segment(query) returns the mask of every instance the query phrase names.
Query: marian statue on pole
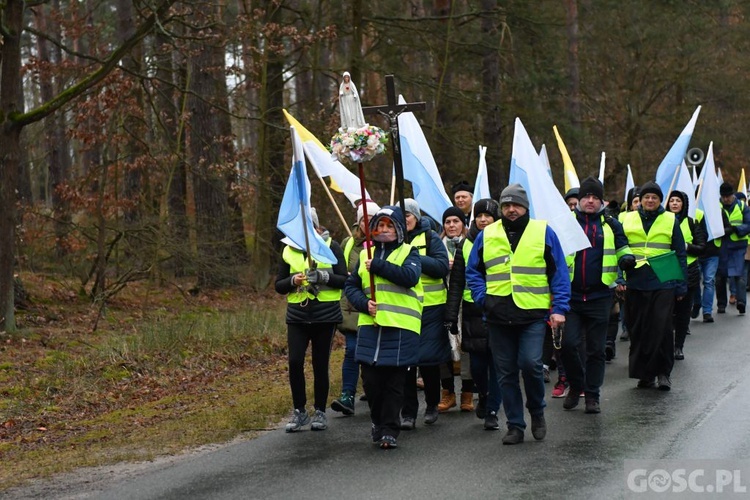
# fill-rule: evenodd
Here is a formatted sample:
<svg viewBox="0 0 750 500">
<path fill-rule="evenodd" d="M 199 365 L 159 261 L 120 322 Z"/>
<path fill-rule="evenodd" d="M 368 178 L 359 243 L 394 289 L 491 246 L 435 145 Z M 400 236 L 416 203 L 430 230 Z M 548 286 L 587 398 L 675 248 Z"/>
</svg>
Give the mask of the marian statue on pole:
<svg viewBox="0 0 750 500">
<path fill-rule="evenodd" d="M 368 124 L 364 118 L 359 94 L 349 72 L 344 72 L 342 82 L 339 87 L 339 93 L 338 97 L 341 122 L 341 126 L 331 140 L 330 149 L 334 158 L 340 161 L 350 161 L 356 163 L 372 160 L 376 156 L 385 152 L 385 145 L 388 140 L 387 135 L 382 129 Z"/>
</svg>

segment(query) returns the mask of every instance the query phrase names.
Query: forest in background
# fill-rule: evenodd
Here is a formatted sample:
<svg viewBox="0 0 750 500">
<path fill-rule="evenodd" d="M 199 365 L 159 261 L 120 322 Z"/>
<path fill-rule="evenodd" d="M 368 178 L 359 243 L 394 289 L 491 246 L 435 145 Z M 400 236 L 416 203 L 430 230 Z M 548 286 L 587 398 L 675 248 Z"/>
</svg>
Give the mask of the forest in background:
<svg viewBox="0 0 750 500">
<path fill-rule="evenodd" d="M 385 104 L 385 74 L 395 74 L 397 92 L 410 101 L 426 101 L 426 111 L 416 112 L 446 185 L 475 178 L 479 144 L 486 145 L 491 189 L 495 197 L 507 181 L 515 116 L 521 118 L 537 148 L 546 143 L 556 183 L 562 189 L 562 164 L 551 127 L 557 125 L 581 177 L 597 173 L 601 151 L 607 153 L 606 196 L 621 199 L 627 164 L 631 164 L 637 184 L 649 179 L 698 104 L 703 106 L 690 146 L 706 150 L 710 140 L 724 178 L 735 184 L 750 147 L 745 138 L 748 120 L 750 0 L 514 0 L 375 0 L 365 1 L 245 0 L 179 1 L 101 0 L 30 2 L 6 0 L 0 9 L 0 321 L 6 330 L 15 330 L 13 276 L 22 271 L 64 273 L 80 280 L 80 291 L 102 306 L 131 281 L 147 279 L 162 283 L 194 275 L 195 291 L 241 283 L 265 290 L 274 274 L 278 250 L 276 216 L 291 164 L 289 129 L 281 110 L 285 108 L 325 144 L 338 127 L 337 91 L 342 72 L 349 70 L 365 105 Z M 375 201 L 385 202 L 390 186 L 390 154 L 368 164 L 368 187 Z M 318 183 L 313 178 L 313 203 L 337 240 L 345 234 Z M 344 195 L 334 195 L 345 216 L 355 219 Z"/>
</svg>

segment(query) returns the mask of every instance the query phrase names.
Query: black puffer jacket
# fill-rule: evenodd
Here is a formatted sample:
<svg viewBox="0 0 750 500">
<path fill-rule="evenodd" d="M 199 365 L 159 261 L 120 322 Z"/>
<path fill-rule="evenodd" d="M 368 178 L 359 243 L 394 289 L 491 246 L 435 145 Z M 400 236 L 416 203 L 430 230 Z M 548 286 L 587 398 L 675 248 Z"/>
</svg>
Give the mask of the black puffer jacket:
<svg viewBox="0 0 750 500">
<path fill-rule="evenodd" d="M 479 232 L 474 221 L 472 223 L 467 238 L 461 241 L 457 246 L 450 275 L 448 294 L 446 305 L 445 321 L 456 324 L 458 320 L 459 311 L 462 307 L 462 334 L 461 349 L 465 352 L 486 352 L 488 345 L 488 334 L 483 318 L 483 310 L 474 303 L 463 300 L 463 292 L 466 286 L 465 273 L 466 263 L 463 254 L 463 245 L 471 245 Z"/>
<path fill-rule="evenodd" d="M 683 205 L 681 211 L 676 216 L 682 228 L 683 221 L 686 219 L 693 237 L 693 241 L 686 244 L 686 251 L 688 256 L 699 257 L 703 256 L 706 250 L 707 242 L 707 233 L 704 225 L 697 222 L 692 218 L 688 216 L 689 205 L 689 201 L 686 194 L 680 191 L 672 191 L 668 199 L 676 196 L 681 198 Z M 689 288 L 699 287 L 701 280 L 700 268 L 697 260 L 688 265 L 687 283 Z"/>
</svg>

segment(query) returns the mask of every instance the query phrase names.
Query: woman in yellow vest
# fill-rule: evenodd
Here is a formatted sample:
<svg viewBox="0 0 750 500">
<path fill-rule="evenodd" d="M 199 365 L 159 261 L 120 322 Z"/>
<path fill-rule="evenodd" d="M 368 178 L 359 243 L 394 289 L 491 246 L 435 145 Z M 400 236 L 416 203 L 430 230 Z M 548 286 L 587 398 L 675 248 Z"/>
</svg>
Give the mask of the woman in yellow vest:
<svg viewBox="0 0 750 500">
<path fill-rule="evenodd" d="M 449 262 L 447 250 L 436 232 L 432 230 L 427 217 L 421 217 L 419 206 L 415 200 L 408 198 L 404 200 L 406 211 L 407 242 L 418 249 L 422 266 L 421 281 L 424 291 L 424 307 L 420 334 L 419 371 L 424 383 L 424 394 L 426 407 L 424 415 L 424 423 L 430 425 L 437 421 L 439 413 L 437 408 L 441 398 L 440 366 L 450 360 L 450 345 L 449 334 L 444 327 L 444 307 L 447 296 L 446 278 L 449 272 Z M 414 429 L 418 411 L 416 372 L 412 370 L 407 377 L 402 412 L 402 430 Z"/>
<path fill-rule="evenodd" d="M 750 208 L 743 202 L 737 198 L 731 185 L 725 182 L 720 187 L 720 196 L 725 227 L 725 233 L 720 242 L 720 250 L 719 263 L 716 278 L 717 313 L 725 313 L 727 304 L 735 304 L 739 314 L 744 315 L 746 311 L 746 273 L 744 267 L 744 258 L 747 247 L 750 230 Z M 727 287 L 729 283 L 732 295 L 727 301 Z"/>
<path fill-rule="evenodd" d="M 275 285 L 276 292 L 287 296 L 287 311 L 286 315 L 288 348 L 289 379 L 294 407 L 292 419 L 286 426 L 286 432 L 296 432 L 309 423 L 312 430 L 325 430 L 327 426 L 326 410 L 329 387 L 329 363 L 332 339 L 337 325 L 342 319 L 340 304 L 341 292 L 347 278 L 347 270 L 343 254 L 339 245 L 331 239 L 327 232 L 319 227 L 317 214 L 313 211 L 312 215 L 313 225 L 329 246 L 337 260 L 335 265 L 318 262 L 316 269 L 310 269 L 306 252 L 288 244 L 284 247 Z M 314 414 L 311 418 L 306 409 L 306 389 L 304 369 L 305 353 L 311 343 L 314 380 Z"/>
<path fill-rule="evenodd" d="M 360 373 L 359 366 L 355 360 L 356 336 L 357 332 L 359 312 L 355 310 L 344 295 L 341 300 L 341 306 L 343 319 L 338 328 L 345 338 L 345 354 L 342 366 L 342 395 L 331 403 L 331 409 L 346 415 L 353 415 L 355 411 L 355 394 Z M 356 269 L 365 240 L 364 212 L 366 206 L 368 221 L 376 214 L 380 207 L 372 201 L 368 201 L 364 204 L 360 204 L 357 210 L 357 222 L 353 236 L 345 238 L 341 244 L 348 271 L 352 273 Z"/>
<path fill-rule="evenodd" d="M 686 280 L 661 282 L 647 261 L 647 257 L 654 257 L 674 251 L 684 275 L 687 275 L 685 242 L 678 222 L 672 212 L 666 212 L 661 205 L 663 194 L 658 184 L 650 180 L 640 188 L 641 205 L 637 211 L 627 213 L 622 224 L 632 252 L 636 257 L 636 267 L 626 273 L 625 317 L 630 335 L 629 376 L 639 380 L 637 388 L 649 388 L 657 386 L 660 390 L 667 391 L 671 389 L 671 374 L 674 362 L 673 312 L 675 300 L 683 300 L 687 292 Z"/>
<path fill-rule="evenodd" d="M 704 227 L 688 215 L 689 205 L 687 194 L 676 190 L 670 193 L 667 203 L 667 209 L 675 215 L 686 243 L 687 261 L 687 277 L 688 293 L 682 301 L 675 301 L 673 319 L 675 335 L 675 360 L 684 360 L 684 343 L 689 330 L 689 326 L 693 302 L 693 298 L 700 287 L 701 276 L 698 260 L 705 250 L 707 237 Z"/>
<path fill-rule="evenodd" d="M 386 205 L 379 210 L 370 223 L 374 243 L 372 259 L 368 260 L 366 250 L 362 251 L 358 264 L 346 282 L 345 293 L 352 306 L 360 312 L 355 359 L 361 366 L 364 389 L 370 409 L 372 441 L 385 449 L 396 447 L 401 427 L 400 416 L 407 374 L 418 362 L 422 310 L 421 263 L 417 249 L 405 243 L 406 226 L 401 208 Z M 371 292 L 371 274 L 375 288 L 375 301 Z"/>
</svg>

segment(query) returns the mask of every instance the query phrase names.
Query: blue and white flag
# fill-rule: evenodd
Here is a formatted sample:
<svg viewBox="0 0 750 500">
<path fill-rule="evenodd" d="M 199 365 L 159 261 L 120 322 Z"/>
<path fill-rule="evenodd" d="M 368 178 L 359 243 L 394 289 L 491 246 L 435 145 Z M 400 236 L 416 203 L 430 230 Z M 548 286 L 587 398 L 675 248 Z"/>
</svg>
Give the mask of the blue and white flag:
<svg viewBox="0 0 750 500">
<path fill-rule="evenodd" d="M 604 177 L 606 160 L 606 156 L 605 151 L 601 153 L 600 167 L 598 179 L 602 184 L 603 187 L 604 185 Z"/>
<path fill-rule="evenodd" d="M 546 220 L 549 225 L 555 232 L 559 239 L 564 253 L 568 255 L 591 246 L 576 218 L 571 216 L 568 206 L 546 171 L 520 119 L 516 117 L 510 172 L 509 184 L 518 183 L 525 188 L 530 204 L 529 210 L 530 216 L 535 219 Z"/>
<path fill-rule="evenodd" d="M 692 166 L 692 174 L 693 186 L 695 190 L 699 185 L 699 181 L 697 173 L 697 167 L 694 163 Z"/>
<path fill-rule="evenodd" d="M 310 184 L 306 170 L 303 145 L 293 125 L 290 129 L 292 141 L 293 153 L 292 169 L 284 193 L 279 212 L 277 223 L 277 228 L 286 236 L 285 243 L 300 250 L 309 251 L 309 255 L 317 261 L 334 265 L 338 262 L 333 253 L 319 234 L 314 229 L 311 216 L 310 193 Z"/>
<path fill-rule="evenodd" d="M 720 201 L 719 181 L 715 173 L 715 165 L 713 151 L 713 142 L 711 142 L 708 149 L 699 180 L 700 186 L 698 193 L 697 205 L 704 213 L 704 217 L 708 234 L 708 241 L 723 237 L 725 232 L 722 217 L 722 207 Z"/>
<path fill-rule="evenodd" d="M 684 160 L 683 161 L 673 190 L 684 192 L 688 200 L 688 214 L 691 218 L 695 218 L 696 209 L 697 207 L 695 197 L 695 191 L 693 187 L 691 175 Z M 666 197 L 668 197 L 670 193 L 666 193 Z"/>
<path fill-rule="evenodd" d="M 665 195 L 670 191 L 671 185 L 677 171 L 680 167 L 686 153 L 702 106 L 698 106 L 693 114 L 691 119 L 685 127 L 662 161 L 657 170 L 655 180 Z"/>
<path fill-rule="evenodd" d="M 627 199 L 627 196 L 631 189 L 635 187 L 635 185 L 630 164 L 627 164 L 627 172 L 625 188 L 624 198 Z"/>
<path fill-rule="evenodd" d="M 553 177 L 552 175 L 551 166 L 545 144 L 542 144 L 541 148 L 539 152 L 539 156 L 543 164 L 546 168 L 551 178 Z"/>
<path fill-rule="evenodd" d="M 717 168 L 717 179 L 720 186 L 724 181 L 722 173 L 720 168 Z"/>
<path fill-rule="evenodd" d="M 404 175 L 405 179 L 411 182 L 414 197 L 422 210 L 436 220 L 440 221 L 445 210 L 453 205 L 446 192 L 436 164 L 423 132 L 416 118 L 412 112 L 403 112 L 398 118 Z M 399 104 L 406 104 L 404 97 L 399 94 Z"/>
<path fill-rule="evenodd" d="M 473 193 L 473 199 L 476 201 L 483 199 L 491 198 L 487 168 L 486 159 L 486 155 L 487 147 L 479 145 L 479 157 L 478 170 Z"/>
</svg>

